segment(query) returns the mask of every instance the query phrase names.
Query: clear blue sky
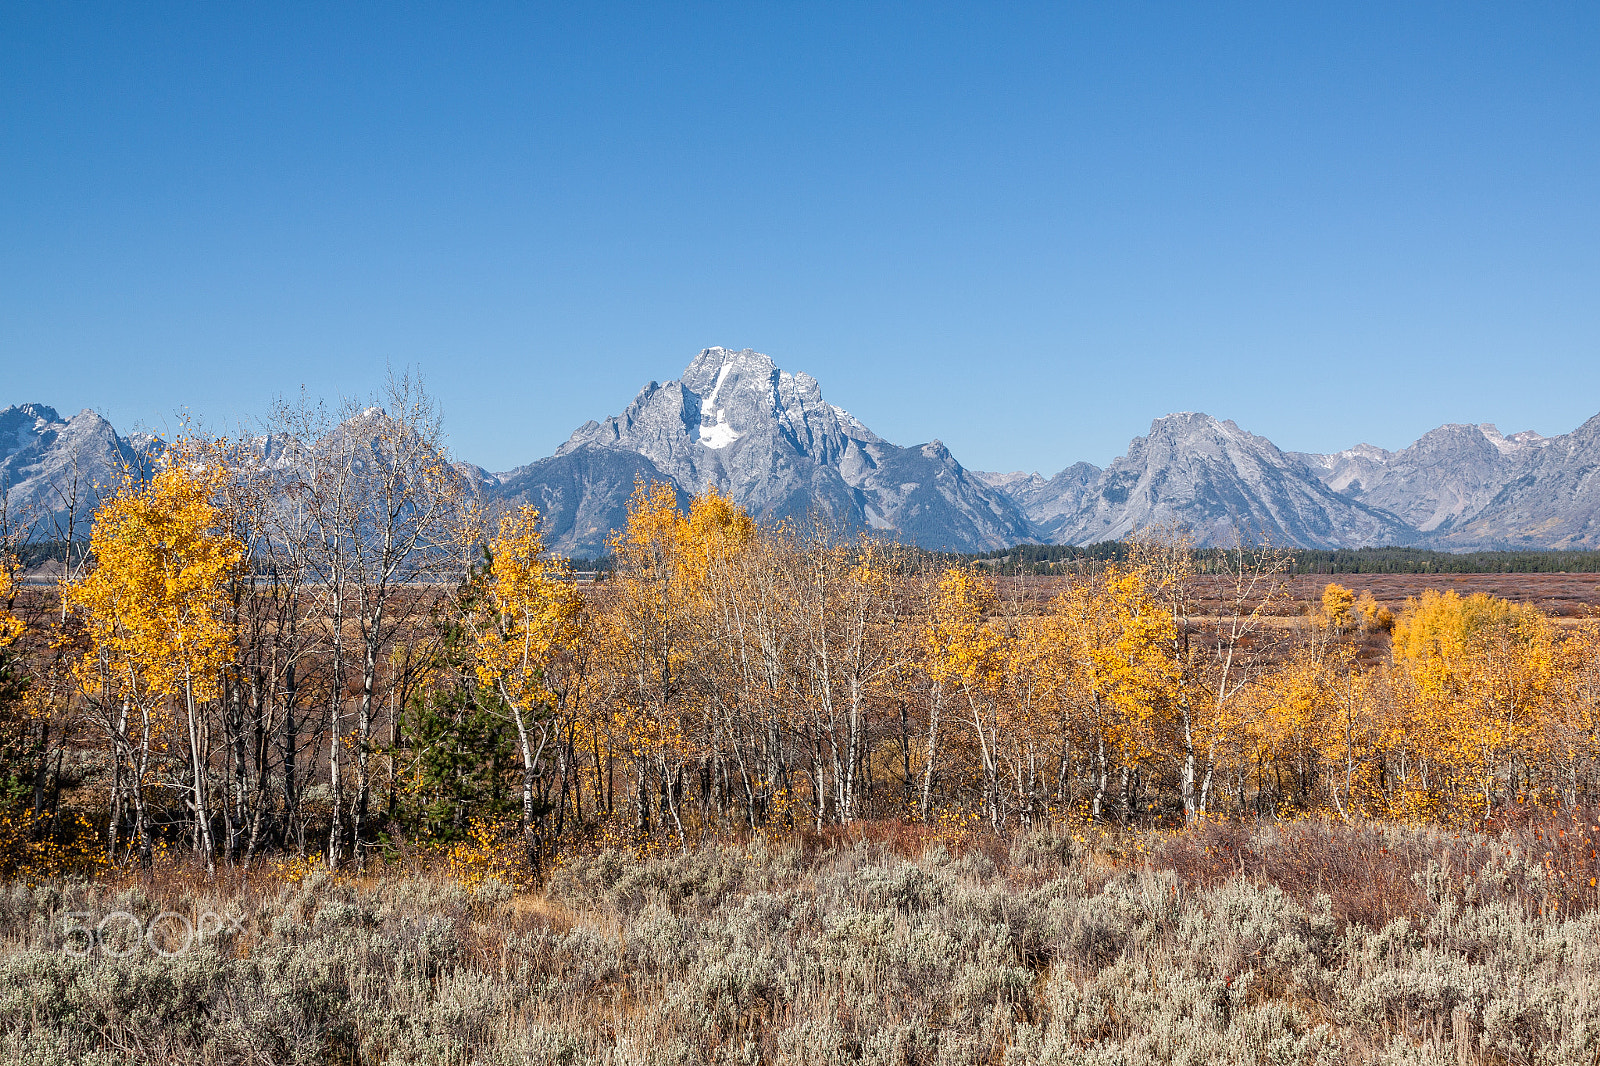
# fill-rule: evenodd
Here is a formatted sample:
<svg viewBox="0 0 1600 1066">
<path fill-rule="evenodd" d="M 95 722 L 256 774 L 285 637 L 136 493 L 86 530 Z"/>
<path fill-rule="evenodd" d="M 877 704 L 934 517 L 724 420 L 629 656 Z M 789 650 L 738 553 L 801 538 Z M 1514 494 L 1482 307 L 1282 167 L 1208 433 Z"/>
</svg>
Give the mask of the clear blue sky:
<svg viewBox="0 0 1600 1066">
<path fill-rule="evenodd" d="M 391 364 L 419 366 L 442 404 L 456 454 L 498 470 L 548 454 L 581 421 L 618 412 L 647 380 L 673 378 L 703 345 L 752 346 L 820 379 L 826 396 L 900 444 L 940 437 L 968 467 L 1051 471 L 1080 458 L 1103 464 L 1167 410 L 1204 409 L 1299 450 L 1330 450 L 1362 440 L 1397 448 L 1442 421 L 1497 421 L 1503 430 L 1566 431 L 1600 410 L 1600 5 L 1182 4 L 317 5 L 25 3 L 0 7 L 0 401 L 100 408 L 122 428 L 165 425 L 184 406 L 218 424 L 266 412 L 275 393 L 367 394 Z"/>
</svg>

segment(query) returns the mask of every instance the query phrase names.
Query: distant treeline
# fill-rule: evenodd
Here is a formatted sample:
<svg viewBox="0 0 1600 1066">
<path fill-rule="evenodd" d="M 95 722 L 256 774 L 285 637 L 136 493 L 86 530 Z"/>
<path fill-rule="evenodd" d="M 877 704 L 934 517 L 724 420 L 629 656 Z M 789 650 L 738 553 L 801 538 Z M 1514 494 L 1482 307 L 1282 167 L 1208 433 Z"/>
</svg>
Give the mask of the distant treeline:
<svg viewBox="0 0 1600 1066">
<path fill-rule="evenodd" d="M 1370 574 L 1600 573 L 1600 551 L 1488 551 L 1453 553 L 1406 547 L 1378 547 L 1334 550 L 1296 549 L 1291 573 L 1317 575 Z M 982 553 L 918 552 L 937 565 L 972 564 L 996 573 L 1045 575 L 1069 573 L 1128 558 L 1128 544 L 1119 540 L 1080 546 L 1027 543 Z M 38 541 L 21 546 L 23 568 L 36 571 L 48 561 L 58 563 L 69 554 L 64 541 Z M 610 554 L 597 557 L 574 557 L 568 561 L 574 571 L 608 573 L 615 567 Z M 1208 562 L 1222 563 L 1222 549 L 1203 549 L 1199 554 L 1200 570 L 1209 570 Z M 81 542 L 71 548 L 72 564 L 81 563 L 88 545 Z"/>
<path fill-rule="evenodd" d="M 1403 547 L 1327 550 L 1295 549 L 1292 572 L 1296 574 L 1537 573 L 1600 573 L 1600 551 L 1489 551 L 1453 553 Z M 952 560 L 964 561 L 1005 574 L 1066 574 L 1093 564 L 1125 559 L 1127 548 L 1122 542 L 1103 542 L 1084 546 L 1025 544 L 989 552 L 947 556 Z M 1219 549 L 1199 552 L 1203 570 L 1205 560 L 1223 555 Z"/>
<path fill-rule="evenodd" d="M 1600 572 L 1600 551 L 1489 551 L 1454 553 L 1399 547 L 1384 547 L 1349 550 L 1301 550 L 1296 552 L 1295 572 L 1302 574 L 1462 573 L 1583 573 Z"/>
<path fill-rule="evenodd" d="M 1085 546 L 1025 544 L 983 553 L 935 553 L 942 563 L 968 563 L 1003 574 L 1052 574 L 1069 573 L 1109 562 L 1124 561 L 1128 555 L 1128 544 L 1121 541 L 1106 541 Z"/>
</svg>

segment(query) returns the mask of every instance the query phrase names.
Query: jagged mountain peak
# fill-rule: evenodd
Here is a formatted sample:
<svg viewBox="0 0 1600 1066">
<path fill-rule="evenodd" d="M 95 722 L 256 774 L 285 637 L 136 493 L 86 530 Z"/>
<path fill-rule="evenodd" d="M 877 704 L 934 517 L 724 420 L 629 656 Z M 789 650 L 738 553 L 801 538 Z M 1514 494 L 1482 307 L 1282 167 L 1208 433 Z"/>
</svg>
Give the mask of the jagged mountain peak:
<svg viewBox="0 0 1600 1066">
<path fill-rule="evenodd" d="M 1008 472 L 972 471 L 973 475 L 995 488 L 1013 495 L 1019 492 L 1038 489 L 1049 483 L 1040 473 L 1017 470 Z"/>
<path fill-rule="evenodd" d="M 1494 423 L 1482 423 L 1477 427 L 1490 442 L 1504 454 L 1517 453 L 1527 448 L 1541 445 L 1549 439 L 1532 430 L 1526 430 L 1504 436 Z"/>
<path fill-rule="evenodd" d="M 1151 425 L 1152 431 L 1164 428 L 1176 430 L 1183 429 L 1195 429 L 1234 432 L 1240 432 L 1239 427 L 1231 420 L 1219 419 L 1204 412 L 1196 411 L 1176 411 L 1153 419 Z"/>
<path fill-rule="evenodd" d="M 14 424 L 42 422 L 46 424 L 59 423 L 63 421 L 55 408 L 43 404 L 33 403 L 25 403 L 9 406 L 0 411 L 0 427 L 8 427 Z M 6 431 L 0 428 L 0 434 Z"/>
<path fill-rule="evenodd" d="M 690 362 L 679 380 L 687 387 L 703 394 L 715 388 L 718 381 L 732 374 L 767 379 L 782 373 L 770 356 L 748 348 L 735 350 L 719 346 L 713 346 L 704 349 Z"/>
<path fill-rule="evenodd" d="M 1264 448 L 1277 453 L 1277 446 L 1266 438 L 1249 433 L 1231 419 L 1219 419 L 1203 412 L 1185 412 L 1172 413 L 1153 420 L 1146 441 L 1171 440 L 1189 442 L 1204 440 L 1225 444 Z"/>
<path fill-rule="evenodd" d="M 1600 414 L 1568 433 L 1548 438 L 1529 431 L 1513 435 L 1516 447 L 1502 450 L 1497 463 L 1480 472 L 1481 490 L 1449 523 L 1440 524 L 1441 542 L 1453 547 L 1528 547 L 1593 548 L 1600 545 L 1600 430 Z"/>
<path fill-rule="evenodd" d="M 1498 447 L 1479 425 L 1454 423 L 1441 425 L 1425 433 L 1406 449 L 1396 455 L 1423 455 L 1430 454 L 1455 455 L 1470 453 L 1492 462 L 1506 449 Z"/>
<path fill-rule="evenodd" d="M 696 491 L 708 484 L 725 485 L 730 469 L 749 464 L 738 456 L 750 449 L 759 454 L 803 457 L 825 464 L 837 464 L 848 450 L 850 441 L 875 442 L 881 439 L 841 407 L 824 402 L 818 380 L 805 372 L 791 373 L 778 368 L 770 356 L 748 349 L 713 347 L 702 350 L 677 380 L 648 383 L 620 415 L 580 426 L 557 451 L 558 456 L 589 446 L 624 448 L 647 456 L 681 485 Z"/>
<path fill-rule="evenodd" d="M 847 411 L 824 400 L 820 384 L 810 373 L 784 371 L 770 356 L 747 348 L 710 347 L 700 351 L 677 380 L 648 383 L 621 414 L 581 425 L 550 459 L 503 476 L 516 495 L 568 513 L 612 514 L 616 507 L 595 503 L 596 494 L 626 497 L 624 488 L 605 479 L 639 476 L 644 468 L 689 494 L 716 486 L 760 517 L 784 517 L 820 514 L 841 525 L 896 530 L 926 547 L 997 548 L 1035 533 L 1015 502 L 965 471 L 940 441 L 903 449 L 885 441 Z M 564 550 L 593 551 L 594 542 L 558 542 Z M 584 535 L 585 522 L 574 519 L 572 537 Z M 599 453 L 626 453 L 634 458 L 622 460 Z"/>
<path fill-rule="evenodd" d="M 1360 502 L 1394 513 L 1417 532 L 1443 536 L 1484 508 L 1513 475 L 1512 471 L 1527 457 L 1548 442 L 1532 430 L 1504 437 L 1493 424 L 1447 423 L 1428 431 L 1404 449 L 1390 453 L 1366 444 L 1331 455 L 1301 457 L 1330 488 Z"/>
<path fill-rule="evenodd" d="M 33 525 L 38 536 L 63 535 L 62 515 L 75 510 L 78 524 L 72 529 L 73 536 L 84 536 L 88 528 L 87 518 L 102 495 L 120 484 L 124 471 L 145 462 L 144 453 L 130 446 L 101 414 L 86 408 L 64 420 L 53 406 L 29 402 L 0 410 L 0 490 L 5 493 L 9 519 L 23 526 Z"/>
<path fill-rule="evenodd" d="M 6 458 L 28 447 L 43 433 L 47 432 L 52 425 L 65 425 L 54 409 L 43 405 L 31 404 L 11 405 L 0 411 L 0 459 Z"/>
<path fill-rule="evenodd" d="M 1016 501 L 1036 528 L 1040 539 L 1055 542 L 1062 527 L 1082 504 L 1085 496 L 1102 472 L 1100 468 L 1086 462 L 1078 462 L 1062 470 L 1047 480 L 1037 472 L 975 473 L 979 478 Z"/>
<path fill-rule="evenodd" d="M 1049 528 L 1058 542 L 1082 544 L 1125 537 L 1139 529 L 1173 522 L 1188 527 L 1200 544 L 1225 544 L 1240 536 L 1249 539 L 1265 536 L 1274 542 L 1329 547 L 1356 544 L 1397 543 L 1410 539 L 1409 531 L 1394 517 L 1341 496 L 1326 486 L 1301 457 L 1282 452 L 1273 442 L 1242 429 L 1236 423 L 1199 412 L 1179 412 L 1155 420 L 1148 435 L 1132 439 L 1126 451 L 1088 484 L 1080 477 L 1071 484 L 1080 497 L 1076 508 L 1064 508 Z M 1034 509 L 1029 515 L 1039 522 L 1044 517 Z"/>
</svg>

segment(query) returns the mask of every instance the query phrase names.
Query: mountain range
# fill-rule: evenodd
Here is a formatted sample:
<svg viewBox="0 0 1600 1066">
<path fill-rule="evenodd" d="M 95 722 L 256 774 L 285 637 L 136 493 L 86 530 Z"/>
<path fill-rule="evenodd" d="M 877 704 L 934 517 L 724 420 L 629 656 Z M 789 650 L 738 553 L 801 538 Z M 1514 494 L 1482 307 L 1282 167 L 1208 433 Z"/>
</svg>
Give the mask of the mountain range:
<svg viewBox="0 0 1600 1066">
<path fill-rule="evenodd" d="M 1331 455 L 1289 452 L 1233 423 L 1191 411 L 1163 416 L 1104 469 L 1080 461 L 1053 476 L 967 470 L 939 440 L 907 447 L 885 441 L 849 412 L 827 402 L 813 376 L 780 370 L 767 354 L 713 347 L 699 353 L 676 381 L 648 383 L 621 414 L 579 426 L 553 455 L 500 474 L 458 463 L 490 500 L 536 504 L 543 514 L 548 545 L 575 557 L 602 553 L 608 533 L 622 524 L 636 480 L 669 482 L 686 498 L 713 485 L 762 519 L 820 519 L 839 527 L 878 530 L 922 546 L 962 551 L 990 550 L 1022 542 L 1081 544 L 1116 539 L 1155 524 L 1184 524 L 1201 544 L 1230 544 L 1237 535 L 1309 548 L 1411 545 L 1446 549 L 1600 547 L 1600 415 L 1567 434 L 1547 438 L 1531 431 L 1503 435 L 1492 425 L 1442 425 L 1399 452 L 1362 444 Z M 143 461 L 152 446 L 148 438 L 119 436 L 105 419 L 87 409 L 67 419 L 40 403 L 0 410 L 0 485 L 9 486 L 10 505 L 60 515 L 64 482 L 74 470 L 91 503 L 96 486 L 113 485 L 124 464 Z"/>
<path fill-rule="evenodd" d="M 99 413 L 86 409 L 64 420 L 54 408 L 32 403 L 0 409 L 0 490 L 3 494 L 5 524 L 23 523 L 33 527 L 34 535 L 56 539 L 87 536 L 89 516 L 103 492 L 120 484 L 124 470 L 139 466 L 150 449 L 148 439 L 138 434 L 126 439 Z"/>
</svg>

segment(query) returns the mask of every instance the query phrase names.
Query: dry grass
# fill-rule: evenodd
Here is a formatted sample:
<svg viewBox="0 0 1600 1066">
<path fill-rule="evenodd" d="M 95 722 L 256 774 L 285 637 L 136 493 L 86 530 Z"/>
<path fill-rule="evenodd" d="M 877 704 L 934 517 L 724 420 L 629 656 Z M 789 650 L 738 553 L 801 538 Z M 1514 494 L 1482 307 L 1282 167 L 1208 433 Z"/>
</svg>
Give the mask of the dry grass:
<svg viewBox="0 0 1600 1066">
<path fill-rule="evenodd" d="M 1350 588 L 1358 594 L 1368 590 L 1380 604 L 1398 612 L 1407 598 L 1419 596 L 1426 589 L 1453 590 L 1464 596 L 1481 591 L 1514 602 L 1530 602 L 1556 619 L 1591 618 L 1600 606 L 1600 573 L 1517 573 L 1461 574 L 1419 573 L 1413 574 L 1366 574 L 1298 575 L 1288 578 L 1285 594 L 1278 603 L 1275 612 L 1287 618 L 1299 615 L 1319 602 L 1323 589 L 1330 581 Z M 1063 576 L 998 577 L 1002 599 L 1038 606 L 1060 592 L 1069 580 Z M 1216 616 L 1225 606 L 1202 579 L 1197 586 L 1197 613 Z"/>
<path fill-rule="evenodd" d="M 321 1063 L 603 1062 L 768 1063 L 1592 1063 L 1600 1051 L 1600 919 L 1593 898 L 1562 894 L 1562 874 L 1578 878 L 1593 862 L 1593 818 L 1507 823 L 1484 835 L 1320 823 L 1204 827 L 1179 835 L 1088 834 L 952 841 L 920 827 L 883 823 L 780 841 L 740 839 L 642 859 L 613 849 L 569 860 L 539 894 L 517 894 L 492 879 L 471 891 L 420 870 L 349 879 L 287 871 L 223 875 L 214 883 L 178 867 L 94 882 L 12 883 L 0 896 L 0 1046 L 17 1062 Z M 102 947 L 79 955 L 70 924 L 120 912 L 146 924 L 165 911 L 226 917 L 204 941 L 168 958 L 127 934 L 128 918 L 111 922 Z"/>
</svg>

